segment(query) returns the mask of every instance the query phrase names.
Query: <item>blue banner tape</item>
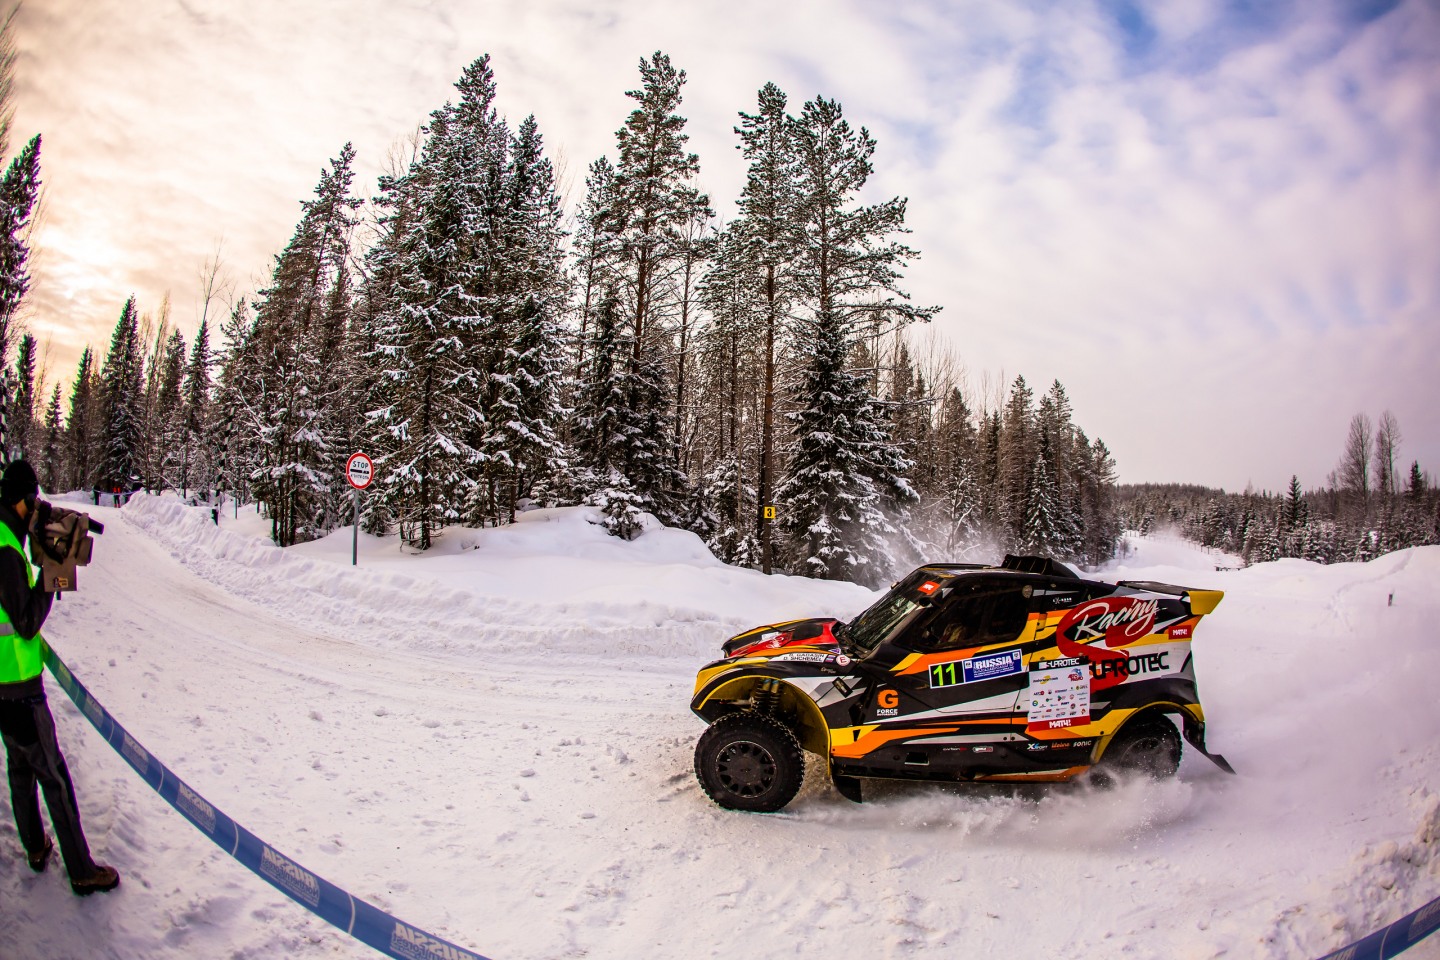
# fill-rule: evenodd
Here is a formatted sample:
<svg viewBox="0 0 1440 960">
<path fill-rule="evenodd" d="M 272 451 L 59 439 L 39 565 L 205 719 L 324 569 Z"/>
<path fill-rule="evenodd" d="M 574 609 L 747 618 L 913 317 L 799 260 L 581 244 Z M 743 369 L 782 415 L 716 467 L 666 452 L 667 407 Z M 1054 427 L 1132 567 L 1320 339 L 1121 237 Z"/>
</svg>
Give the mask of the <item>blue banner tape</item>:
<svg viewBox="0 0 1440 960">
<path fill-rule="evenodd" d="M 258 838 L 187 785 L 137 741 L 99 703 L 47 644 L 46 663 L 57 682 L 101 735 L 153 790 L 221 849 L 297 903 L 344 932 L 385 955 L 400 960 L 485 960 L 489 959 L 404 922 L 309 871 Z"/>
<path fill-rule="evenodd" d="M 1400 954 L 1440 928 L 1440 897 L 1380 930 L 1345 947 L 1324 956 L 1319 960 L 1387 960 Z"/>
</svg>

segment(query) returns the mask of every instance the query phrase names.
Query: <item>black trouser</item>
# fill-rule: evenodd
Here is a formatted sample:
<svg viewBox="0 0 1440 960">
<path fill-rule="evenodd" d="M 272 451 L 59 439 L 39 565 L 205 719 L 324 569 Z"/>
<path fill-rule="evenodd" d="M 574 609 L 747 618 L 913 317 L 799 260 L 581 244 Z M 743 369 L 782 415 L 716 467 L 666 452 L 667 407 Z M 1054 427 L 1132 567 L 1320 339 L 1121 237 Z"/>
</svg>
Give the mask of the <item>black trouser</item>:
<svg viewBox="0 0 1440 960">
<path fill-rule="evenodd" d="M 31 856 L 44 849 L 45 835 L 40 815 L 36 783 L 42 788 L 68 874 L 73 881 L 90 876 L 96 868 L 84 836 L 72 782 L 57 741 L 53 718 L 43 693 L 38 696 L 16 700 L 0 699 L 0 728 L 6 752 L 12 808 L 21 842 Z"/>
</svg>

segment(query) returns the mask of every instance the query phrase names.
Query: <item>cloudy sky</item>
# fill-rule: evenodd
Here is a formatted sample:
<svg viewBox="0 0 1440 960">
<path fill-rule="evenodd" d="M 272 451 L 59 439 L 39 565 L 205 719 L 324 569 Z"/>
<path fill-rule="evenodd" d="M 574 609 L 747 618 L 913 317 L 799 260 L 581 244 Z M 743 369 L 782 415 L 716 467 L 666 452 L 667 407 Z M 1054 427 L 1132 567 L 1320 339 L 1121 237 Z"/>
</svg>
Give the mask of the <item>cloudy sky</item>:
<svg viewBox="0 0 1440 960">
<path fill-rule="evenodd" d="M 731 128 L 767 80 L 781 85 L 795 109 L 816 94 L 834 98 L 879 141 L 872 197 L 908 196 L 913 243 L 923 254 L 907 275 L 915 300 L 944 307 L 934 326 L 961 356 L 977 391 L 1020 374 L 1042 389 L 1057 377 L 1068 387 L 1080 425 L 1112 446 L 1124 481 L 1179 481 L 1280 490 L 1294 472 L 1307 487 L 1319 486 L 1336 462 L 1352 414 L 1394 411 L 1403 430 L 1402 457 L 1440 475 L 1440 12 L 1437 0 L 1166 0 L 1162 2 L 896 2 L 565 0 L 26 0 L 18 18 L 19 97 L 12 151 L 36 131 L 44 135 L 45 217 L 38 238 L 28 327 L 47 346 L 50 375 L 68 380 L 85 343 L 103 349 L 128 294 L 154 313 L 167 292 L 187 340 L 199 325 L 201 268 L 216 249 L 241 293 L 261 285 L 328 159 L 353 140 L 366 195 L 395 147 L 447 98 L 465 63 L 491 53 L 503 112 L 515 122 L 533 112 L 576 197 L 588 162 L 613 148 L 643 56 L 662 49 L 689 74 L 684 107 L 704 186 L 722 215 L 731 211 L 744 171 Z"/>
</svg>

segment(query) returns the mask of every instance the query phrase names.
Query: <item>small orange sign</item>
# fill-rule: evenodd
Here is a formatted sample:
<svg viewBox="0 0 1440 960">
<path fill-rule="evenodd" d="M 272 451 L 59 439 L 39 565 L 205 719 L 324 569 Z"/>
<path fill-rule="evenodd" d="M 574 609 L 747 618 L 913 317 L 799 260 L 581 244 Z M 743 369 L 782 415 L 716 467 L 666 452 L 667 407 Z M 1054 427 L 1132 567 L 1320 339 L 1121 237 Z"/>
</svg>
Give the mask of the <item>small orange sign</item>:
<svg viewBox="0 0 1440 960">
<path fill-rule="evenodd" d="M 887 689 L 880 692 L 877 699 L 877 705 L 883 709 L 893 709 L 898 707 L 898 694 L 896 691 Z"/>
<path fill-rule="evenodd" d="M 927 581 L 917 588 L 919 592 L 927 596 L 933 594 L 939 587 L 939 583 L 932 581 Z"/>
</svg>

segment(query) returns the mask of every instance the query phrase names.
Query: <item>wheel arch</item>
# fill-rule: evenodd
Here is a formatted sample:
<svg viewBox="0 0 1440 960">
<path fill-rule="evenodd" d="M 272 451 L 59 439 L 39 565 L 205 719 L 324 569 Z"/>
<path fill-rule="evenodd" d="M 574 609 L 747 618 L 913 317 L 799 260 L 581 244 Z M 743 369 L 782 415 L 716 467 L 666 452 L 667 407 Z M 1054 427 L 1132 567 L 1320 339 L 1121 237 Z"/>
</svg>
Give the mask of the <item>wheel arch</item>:
<svg viewBox="0 0 1440 960">
<path fill-rule="evenodd" d="M 1091 759 L 1091 765 L 1098 764 L 1103 758 L 1110 745 L 1122 731 L 1138 722 L 1144 722 L 1157 717 L 1176 717 L 1180 723 L 1177 736 L 1196 720 L 1195 713 L 1198 709 L 1198 704 L 1194 705 L 1171 701 L 1155 701 L 1134 709 L 1121 719 L 1114 729 L 1100 738 Z"/>
<path fill-rule="evenodd" d="M 749 674 L 724 681 L 708 693 L 703 701 L 692 708 L 709 724 L 728 714 L 750 710 L 768 714 L 789 728 L 806 751 L 826 758 L 829 753 L 829 728 L 819 707 L 810 696 L 783 677 L 757 674 Z"/>
</svg>

